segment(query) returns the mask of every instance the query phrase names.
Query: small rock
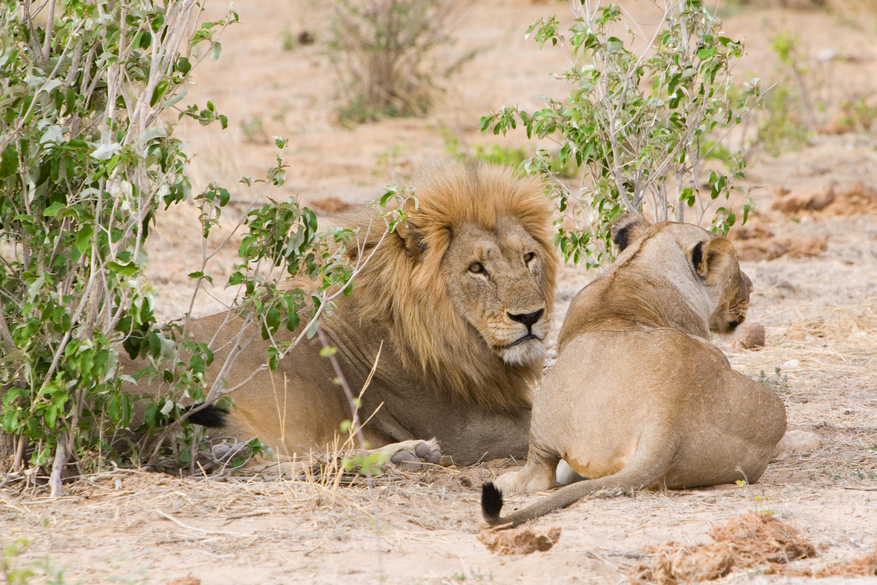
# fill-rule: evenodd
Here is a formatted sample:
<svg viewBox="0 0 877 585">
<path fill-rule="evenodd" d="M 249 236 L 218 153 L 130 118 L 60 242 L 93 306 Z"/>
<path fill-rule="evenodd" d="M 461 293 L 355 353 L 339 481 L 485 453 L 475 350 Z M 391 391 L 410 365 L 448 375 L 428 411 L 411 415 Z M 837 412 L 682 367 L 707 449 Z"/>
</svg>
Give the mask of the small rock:
<svg viewBox="0 0 877 585">
<path fill-rule="evenodd" d="M 737 328 L 735 335 L 732 342 L 733 349 L 745 349 L 750 350 L 764 347 L 766 338 L 766 334 L 764 326 L 760 323 L 754 322 L 751 323 L 745 322 Z"/>
</svg>

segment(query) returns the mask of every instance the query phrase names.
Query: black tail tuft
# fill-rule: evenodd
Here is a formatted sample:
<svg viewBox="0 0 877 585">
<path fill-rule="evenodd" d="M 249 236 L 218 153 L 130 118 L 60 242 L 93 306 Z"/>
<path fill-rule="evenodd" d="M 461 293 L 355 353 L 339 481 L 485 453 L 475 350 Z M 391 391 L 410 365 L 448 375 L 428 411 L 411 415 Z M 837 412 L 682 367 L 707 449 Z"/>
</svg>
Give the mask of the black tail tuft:
<svg viewBox="0 0 877 585">
<path fill-rule="evenodd" d="M 503 504 L 503 500 L 502 491 L 491 482 L 485 482 L 482 487 L 482 493 L 481 506 L 484 519 L 491 525 L 500 524 L 500 514 Z"/>
<path fill-rule="evenodd" d="M 209 405 L 188 417 L 188 419 L 191 423 L 210 428 L 222 428 L 225 424 L 225 418 L 229 413 L 229 409 L 213 405 Z M 187 412 L 192 409 L 201 406 L 201 403 L 197 403 L 185 408 L 184 411 Z"/>
</svg>

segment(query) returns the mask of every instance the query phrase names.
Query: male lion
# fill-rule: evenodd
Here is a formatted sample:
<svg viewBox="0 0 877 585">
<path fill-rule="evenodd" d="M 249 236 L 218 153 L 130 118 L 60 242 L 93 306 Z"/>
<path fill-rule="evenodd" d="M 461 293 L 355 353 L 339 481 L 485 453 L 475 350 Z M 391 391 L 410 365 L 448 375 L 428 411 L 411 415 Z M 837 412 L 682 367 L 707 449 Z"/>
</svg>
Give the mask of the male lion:
<svg viewBox="0 0 877 585">
<path fill-rule="evenodd" d="M 612 228 L 613 240 L 622 252 L 606 274 L 581 290 L 573 301 L 560 332 L 557 363 L 546 376 L 534 402 L 527 464 L 520 473 L 509 473 L 483 486 L 482 509 L 487 523 L 516 525 L 569 505 L 587 495 L 605 489 L 635 490 L 648 487 L 689 488 L 746 480 L 753 483 L 761 476 L 786 428 L 784 404 L 772 391 L 732 369 L 722 352 L 708 341 L 709 331 L 727 333 L 744 321 L 752 283 L 741 271 L 730 242 L 693 225 L 666 222 L 651 226 L 641 216 L 627 215 L 617 219 Z M 564 487 L 536 504 L 501 518 L 502 491 L 510 489 L 543 490 L 555 487 L 555 468 L 562 459 L 587 480 Z"/>
<path fill-rule="evenodd" d="M 330 345 L 335 346 L 342 371 L 354 393 L 363 387 L 380 351 L 376 370 L 362 398 L 360 419 L 367 422 L 363 431 L 371 447 L 389 446 L 388 454 L 403 454 L 395 446 L 434 462 L 440 457 L 432 437 L 457 464 L 470 464 L 484 458 L 525 455 L 531 403 L 530 388 L 541 375 L 554 295 L 557 260 L 550 241 L 549 207 L 540 180 L 516 177 L 509 169 L 483 164 L 445 163 L 435 166 L 415 184 L 418 205 L 408 212 L 409 219 L 382 239 L 386 225 L 376 209 L 362 208 L 341 219 L 341 226 L 360 229 L 362 256 L 371 258 L 354 282 L 352 295 L 339 301 L 335 314 L 321 325 Z M 343 420 L 352 416 L 329 360 L 320 356 L 321 345 L 314 339 L 293 349 L 273 374 L 263 369 L 233 395 L 235 407 L 224 423 L 223 434 L 244 441 L 256 436 L 282 456 L 330 448 Z M 195 340 L 212 340 L 217 354 L 207 378 L 212 381 L 224 360 L 225 348 L 240 326 L 220 314 L 193 321 L 190 327 Z M 228 388 L 241 383 L 266 361 L 266 342 L 259 341 L 246 348 L 229 376 Z"/>
</svg>

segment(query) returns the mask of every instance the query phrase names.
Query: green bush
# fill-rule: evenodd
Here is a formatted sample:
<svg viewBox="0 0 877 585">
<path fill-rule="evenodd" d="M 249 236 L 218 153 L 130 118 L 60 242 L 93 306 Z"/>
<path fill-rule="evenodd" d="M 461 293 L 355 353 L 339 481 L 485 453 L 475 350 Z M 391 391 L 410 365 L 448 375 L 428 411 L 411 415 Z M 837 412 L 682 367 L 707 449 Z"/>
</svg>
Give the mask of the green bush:
<svg viewBox="0 0 877 585">
<path fill-rule="evenodd" d="M 328 43 L 330 57 L 338 71 L 343 99 L 339 114 L 342 121 L 361 123 L 376 120 L 383 116 L 400 117 L 425 115 L 432 107 L 436 94 L 440 91 L 437 78 L 448 77 L 465 61 L 474 56 L 470 53 L 451 63 L 441 63 L 436 56 L 436 48 L 453 43 L 451 32 L 463 4 L 460 0 L 331 0 L 332 18 Z"/>
<path fill-rule="evenodd" d="M 510 147 L 495 143 L 478 144 L 471 148 L 466 147 L 460 144 L 460 140 L 447 128 L 440 130 L 440 134 L 444 140 L 446 152 L 458 160 L 482 160 L 494 164 L 518 167 L 531 158 L 535 150 L 522 147 Z M 562 162 L 558 156 L 554 154 L 548 158 L 548 167 L 554 175 L 563 178 L 572 178 L 578 175 L 579 169 L 571 157 Z"/>
<path fill-rule="evenodd" d="M 0 356 L 0 381 L 3 385 L 2 431 L 31 446 L 31 464 L 42 466 L 53 452 L 62 465 L 69 454 L 110 451 L 114 431 L 131 423 L 132 397 L 121 391 L 117 370 L 119 343 L 134 345 L 138 340 L 158 354 L 164 346 L 153 328 L 152 300 L 144 293 L 141 278 L 146 262 L 144 246 L 156 208 L 186 199 L 190 190 L 180 141 L 172 138 L 173 124 L 162 120 L 161 114 L 185 96 L 186 82 L 192 69 L 205 57 L 217 58 L 221 48 L 215 37 L 238 16 L 232 12 L 223 20 L 191 27 L 191 17 L 199 12 L 195 1 L 160 3 L 125 1 L 113 3 L 110 14 L 93 4 L 73 0 L 46 4 L 30 13 L 14 2 L 3 2 L 0 15 L 0 60 L 4 98 L 0 106 L 0 244 L 4 249 L 0 266 Z M 205 110 L 193 107 L 183 112 L 205 123 L 226 120 L 209 105 Z"/>
<path fill-rule="evenodd" d="M 727 201 L 734 187 L 734 180 L 744 177 L 745 163 L 740 154 L 725 153 L 726 165 L 704 164 L 721 140 L 761 98 L 757 79 L 740 92 L 732 91 L 730 64 L 742 55 L 742 44 L 720 33 L 721 22 L 698 0 L 685 0 L 663 10 L 662 21 L 654 35 L 645 35 L 619 6 L 585 0 L 568 4 L 576 20 L 565 35 L 556 17 L 538 20 L 527 31 L 537 42 L 567 49 L 572 66 L 557 77 L 571 84 L 570 96 L 564 101 L 542 98 L 547 106 L 532 113 L 508 107 L 481 118 L 481 130 L 504 134 L 522 123 L 529 137 L 551 137 L 561 144 L 559 159 L 565 165 L 572 161 L 584 170 L 583 180 L 574 185 L 562 180 L 550 166 L 551 155 L 542 148 L 524 165 L 529 172 L 545 175 L 554 186 L 554 197 L 562 217 L 557 222 L 557 242 L 565 258 L 595 266 L 611 258 L 608 226 L 622 212 L 641 213 L 646 203 L 657 220 L 707 222 L 715 232 L 724 233 L 737 221 L 737 212 L 724 204 L 706 214 L 715 201 Z M 742 208 L 743 222 L 753 207 L 750 199 Z M 627 29 L 628 41 L 615 35 Z M 708 184 L 708 193 L 700 193 L 701 183 Z M 686 217 L 685 208 L 692 208 L 694 217 Z"/>
<path fill-rule="evenodd" d="M 188 116 L 203 125 L 228 122 L 213 105 L 178 107 L 193 69 L 205 58 L 216 59 L 220 53 L 219 34 L 239 17 L 231 10 L 223 20 L 199 23 L 202 5 L 195 0 L 125 0 L 97 5 L 77 0 L 44 3 L 29 12 L 10 0 L 0 5 L 0 84 L 3 90 L 0 106 L 0 454 L 15 453 L 14 469 L 20 469 L 27 457 L 33 467 L 45 466 L 53 456 L 52 491 L 58 496 L 62 469 L 70 458 L 83 473 L 111 458 L 116 463 L 154 461 L 169 436 L 171 452 L 193 469 L 199 441 L 179 403 L 184 399 L 214 403 L 230 392 L 221 375 L 208 388 L 204 373 L 214 356 L 208 343 L 181 340 L 188 326 L 188 318 L 166 325 L 157 324 L 143 274 L 147 260 L 145 244 L 157 210 L 188 198 L 191 190 L 181 141 L 172 137 L 176 119 Z M 349 233 L 342 230 L 318 231 L 314 214 L 293 200 L 256 206 L 254 201 L 247 213 L 248 232 L 239 251 L 241 262 L 229 283 L 242 287 L 237 312 L 267 340 L 282 327 L 312 336 L 320 317 L 331 313 L 335 296 L 347 290 L 354 269 L 342 260 Z M 205 240 L 231 198 L 227 190 L 214 183 L 195 197 Z M 159 377 L 165 388 L 159 395 L 139 396 L 122 388 L 142 376 Z M 192 307 L 201 288 L 213 280 L 206 270 L 212 253 L 205 244 L 201 269 L 189 275 L 193 282 Z M 281 186 L 285 180 L 285 165 L 280 155 L 264 180 L 243 179 L 248 185 Z M 279 290 L 275 283 L 279 275 L 308 278 L 312 284 Z M 296 341 L 273 344 L 266 359 L 271 368 Z M 122 353 L 146 365 L 141 371 L 119 370 Z M 143 424 L 135 429 L 134 404 L 145 399 Z M 275 139 L 282 154 L 286 141 Z"/>
</svg>

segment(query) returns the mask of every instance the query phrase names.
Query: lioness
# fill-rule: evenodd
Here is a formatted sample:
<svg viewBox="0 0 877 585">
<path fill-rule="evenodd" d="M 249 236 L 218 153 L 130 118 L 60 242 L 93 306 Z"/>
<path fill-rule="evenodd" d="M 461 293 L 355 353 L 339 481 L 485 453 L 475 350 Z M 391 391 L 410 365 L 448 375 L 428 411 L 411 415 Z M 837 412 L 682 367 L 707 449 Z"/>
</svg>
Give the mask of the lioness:
<svg viewBox="0 0 877 585">
<path fill-rule="evenodd" d="M 744 321 L 752 283 L 740 269 L 731 242 L 692 225 L 666 222 L 651 226 L 642 216 L 626 215 L 614 222 L 612 236 L 621 253 L 605 275 L 586 286 L 573 300 L 559 335 L 557 363 L 546 376 L 534 402 L 527 464 L 520 473 L 509 473 L 483 486 L 482 509 L 488 524 L 519 524 L 568 505 L 593 492 L 615 488 L 634 490 L 649 487 L 690 488 L 743 480 L 754 482 L 761 476 L 787 426 L 783 402 L 770 390 L 732 369 L 722 352 L 708 341 L 709 331 L 727 333 Z M 546 490 L 555 486 L 555 468 L 562 459 L 586 479 L 563 488 L 534 505 L 501 517 L 502 489 Z"/>
<path fill-rule="evenodd" d="M 550 239 L 549 207 L 540 180 L 518 177 L 505 168 L 483 164 L 446 163 L 435 166 L 415 183 L 418 205 L 409 211 L 409 219 L 384 237 L 385 223 L 374 208 L 362 208 L 339 220 L 342 227 L 359 228 L 362 254 L 371 258 L 354 281 L 352 296 L 340 300 L 335 314 L 321 325 L 330 345 L 335 346 L 345 378 L 355 393 L 363 386 L 381 350 L 375 373 L 362 399 L 360 414 L 367 440 L 373 448 L 409 441 L 399 446 L 423 459 L 437 460 L 434 437 L 456 464 L 471 464 L 482 458 L 525 455 L 531 403 L 530 388 L 541 375 L 545 352 L 544 339 L 550 328 L 557 261 Z M 236 407 L 228 416 L 221 434 L 244 441 L 256 436 L 282 456 L 330 448 L 342 422 L 352 416 L 329 360 L 320 356 L 321 345 L 316 340 L 296 346 L 274 373 L 263 370 L 232 394 Z M 212 381 L 240 324 L 220 314 L 196 320 L 189 326 L 195 340 L 211 341 L 217 353 L 207 377 Z M 249 345 L 229 376 L 228 388 L 245 380 L 266 361 L 266 341 Z M 287 333 L 276 341 L 290 340 L 294 334 Z"/>
</svg>

